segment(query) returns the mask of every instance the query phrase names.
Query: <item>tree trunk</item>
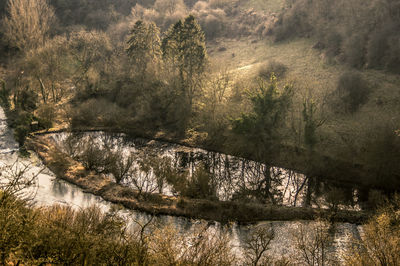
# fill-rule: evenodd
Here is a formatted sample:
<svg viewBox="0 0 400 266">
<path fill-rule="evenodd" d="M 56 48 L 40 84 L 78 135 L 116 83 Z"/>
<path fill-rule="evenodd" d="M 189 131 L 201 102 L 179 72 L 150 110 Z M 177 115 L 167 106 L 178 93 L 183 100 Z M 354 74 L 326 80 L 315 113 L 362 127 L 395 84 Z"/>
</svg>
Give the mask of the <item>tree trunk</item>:
<svg viewBox="0 0 400 266">
<path fill-rule="evenodd" d="M 46 99 L 46 95 L 45 91 L 46 91 L 45 87 L 41 79 L 42 78 L 37 77 L 38 80 L 40 84 L 41 92 L 43 101 L 45 104 L 47 100 Z"/>
</svg>

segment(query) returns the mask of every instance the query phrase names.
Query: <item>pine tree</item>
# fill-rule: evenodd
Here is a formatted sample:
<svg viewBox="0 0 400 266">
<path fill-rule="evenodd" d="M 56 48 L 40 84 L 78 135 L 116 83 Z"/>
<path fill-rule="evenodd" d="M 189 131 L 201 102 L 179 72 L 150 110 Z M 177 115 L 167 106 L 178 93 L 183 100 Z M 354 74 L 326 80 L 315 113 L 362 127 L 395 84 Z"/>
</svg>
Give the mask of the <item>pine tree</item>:
<svg viewBox="0 0 400 266">
<path fill-rule="evenodd" d="M 163 38 L 162 48 L 164 60 L 169 64 L 178 75 L 182 90 L 190 106 L 192 105 L 194 96 L 198 93 L 203 75 L 205 71 L 207 63 L 207 55 L 205 43 L 205 36 L 200 26 L 194 17 L 190 15 L 183 21 L 179 21 L 172 26 L 168 31 L 164 39 Z"/>
<path fill-rule="evenodd" d="M 127 42 L 128 46 L 126 50 L 132 61 L 137 71 L 140 75 L 144 76 L 149 67 L 157 65 L 160 60 L 161 52 L 160 37 L 159 39 L 160 32 L 158 27 L 153 23 L 148 23 L 138 20 L 131 31 L 130 35 Z"/>
</svg>

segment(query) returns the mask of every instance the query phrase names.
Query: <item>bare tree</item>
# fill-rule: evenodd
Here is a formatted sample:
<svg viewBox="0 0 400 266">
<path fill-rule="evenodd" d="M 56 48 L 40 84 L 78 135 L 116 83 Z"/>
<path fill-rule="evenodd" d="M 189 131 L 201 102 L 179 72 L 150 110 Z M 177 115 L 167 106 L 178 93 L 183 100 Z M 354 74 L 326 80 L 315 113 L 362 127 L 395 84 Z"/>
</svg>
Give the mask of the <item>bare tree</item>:
<svg viewBox="0 0 400 266">
<path fill-rule="evenodd" d="M 183 0 L 156 0 L 154 4 L 154 7 L 158 12 L 167 16 L 172 16 L 175 12 L 179 12 L 184 13 L 186 10 L 186 6 Z"/>
<path fill-rule="evenodd" d="M 27 199 L 27 197 L 31 195 L 27 194 L 25 190 L 29 187 L 35 185 L 37 177 L 41 171 L 30 173 L 31 168 L 32 168 L 30 164 L 26 164 L 19 161 L 17 158 L 12 164 L 8 164 L 0 166 L 0 188 L 1 196 L 0 201 L 9 196 L 16 196 Z"/>
<path fill-rule="evenodd" d="M 269 249 L 269 245 L 274 237 L 274 233 L 271 227 L 259 225 L 254 228 L 249 234 L 248 238 L 245 241 L 244 245 L 245 249 L 245 254 L 244 252 L 246 264 L 255 266 L 259 265 L 263 265 L 267 263 L 269 259 L 265 252 Z"/>
<path fill-rule="evenodd" d="M 132 154 L 130 154 L 125 158 L 124 154 L 120 151 L 119 151 L 115 153 L 115 159 L 112 164 L 110 168 L 110 171 L 113 175 L 115 179 L 116 183 L 120 183 L 128 177 L 131 173 L 131 169 L 135 161 L 135 156 Z"/>
<path fill-rule="evenodd" d="M 332 237 L 329 233 L 330 224 L 328 222 L 319 220 L 313 224 L 305 225 L 300 225 L 299 229 L 293 233 L 294 238 L 296 247 L 299 252 L 301 264 L 316 266 L 324 265 L 328 265 L 330 260 L 328 256 L 328 248 L 332 241 Z"/>
<path fill-rule="evenodd" d="M 28 72 L 36 82 L 40 89 L 39 93 L 42 95 L 42 99 L 45 104 L 50 97 L 55 103 L 62 99 L 72 84 L 68 79 L 68 77 L 71 73 L 65 67 L 65 62 L 68 56 L 68 42 L 66 36 L 59 36 L 47 41 L 36 49 L 32 49 L 26 56 L 26 62 L 24 65 L 24 71 Z"/>
<path fill-rule="evenodd" d="M 108 37 L 105 33 L 96 31 L 88 31 L 80 30 L 82 31 L 72 32 L 69 39 L 69 50 L 72 57 L 77 63 L 72 80 L 76 88 L 94 89 L 99 81 L 101 77 L 100 73 L 108 66 L 108 61 L 112 52 L 112 49 L 110 41 Z"/>
<path fill-rule="evenodd" d="M 127 183 L 132 184 L 138 191 L 138 195 L 139 197 L 143 195 L 143 193 L 154 193 L 157 189 L 157 183 L 155 179 L 155 174 L 154 176 L 151 162 L 151 158 L 146 154 L 142 154 L 137 157 L 138 159 L 136 167 L 135 165 L 126 176 Z"/>
<path fill-rule="evenodd" d="M 147 232 L 149 229 L 153 224 L 153 222 L 154 216 L 152 216 L 144 223 L 142 223 L 136 220 L 134 220 L 137 226 L 133 233 L 135 237 L 138 241 L 134 247 L 136 255 L 137 258 L 136 258 L 138 265 L 148 265 L 149 259 L 149 233 Z"/>
<path fill-rule="evenodd" d="M 225 228 L 221 228 L 218 232 L 214 232 L 214 228 L 209 226 L 204 222 L 194 226 L 183 234 L 177 230 L 177 228 L 171 225 L 164 226 L 163 228 L 157 228 L 152 234 L 150 244 L 150 248 L 154 256 L 154 260 L 153 264 L 158 265 L 235 265 L 236 257 L 231 248 L 229 240 L 229 233 Z"/>
<path fill-rule="evenodd" d="M 35 184 L 36 178 L 40 171 L 35 173 L 29 173 L 31 166 L 28 164 L 23 164 L 18 159 L 11 164 L 1 165 L 0 168 L 0 265 L 7 265 L 6 261 L 9 256 L 20 244 L 21 238 L 27 233 L 29 225 L 33 219 L 32 212 L 27 207 L 28 202 L 33 198 L 34 192 L 25 190 Z"/>
<path fill-rule="evenodd" d="M 48 5 L 47 0 L 9 0 L 7 6 L 8 16 L 4 18 L 3 22 L 5 35 L 11 44 L 23 51 L 25 51 L 42 45 L 47 38 L 52 25 L 54 25 L 55 15 L 53 8 Z"/>
<path fill-rule="evenodd" d="M 172 166 L 172 162 L 171 158 L 165 157 L 155 157 L 157 158 L 153 158 L 152 163 L 153 170 L 157 183 L 157 188 L 159 193 L 161 194 L 165 185 L 165 183 L 169 180 L 171 180 L 171 178 L 175 173 L 175 172 Z"/>
</svg>

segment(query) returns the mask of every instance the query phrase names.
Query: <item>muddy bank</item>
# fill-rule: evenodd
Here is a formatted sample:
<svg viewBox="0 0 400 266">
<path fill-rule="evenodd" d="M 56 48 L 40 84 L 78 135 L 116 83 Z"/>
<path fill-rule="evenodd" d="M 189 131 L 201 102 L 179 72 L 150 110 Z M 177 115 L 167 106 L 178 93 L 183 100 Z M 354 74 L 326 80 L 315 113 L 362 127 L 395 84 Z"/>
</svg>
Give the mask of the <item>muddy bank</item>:
<svg viewBox="0 0 400 266">
<path fill-rule="evenodd" d="M 240 223 L 250 223 L 260 221 L 270 221 L 311 220 L 321 217 L 337 222 L 346 222 L 359 224 L 366 220 L 367 216 L 366 212 L 346 211 L 339 211 L 333 214 L 326 210 L 322 210 L 300 207 L 288 207 L 272 205 L 249 204 L 227 201 L 213 201 L 209 200 L 167 196 L 155 193 L 144 193 L 140 194 L 134 189 L 121 185 L 115 183 L 106 176 L 87 171 L 82 164 L 74 160 L 66 154 L 62 153 L 48 137 L 37 135 L 28 139 L 26 144 L 28 148 L 35 151 L 47 167 L 55 173 L 58 177 L 74 184 L 80 187 L 89 193 L 100 196 L 107 201 L 123 205 L 124 207 L 157 215 L 163 215 L 180 216 L 188 218 L 218 221 L 223 223 L 233 221 Z"/>
</svg>

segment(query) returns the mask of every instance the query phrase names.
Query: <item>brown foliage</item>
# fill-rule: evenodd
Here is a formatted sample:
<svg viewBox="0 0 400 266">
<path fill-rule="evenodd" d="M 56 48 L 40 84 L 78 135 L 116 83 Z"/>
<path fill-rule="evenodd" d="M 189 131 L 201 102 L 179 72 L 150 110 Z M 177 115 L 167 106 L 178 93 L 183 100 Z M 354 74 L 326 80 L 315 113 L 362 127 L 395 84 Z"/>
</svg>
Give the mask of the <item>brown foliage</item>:
<svg viewBox="0 0 400 266">
<path fill-rule="evenodd" d="M 26 51 L 32 48 L 42 45 L 48 36 L 50 30 L 54 23 L 55 19 L 54 10 L 48 5 L 47 0 L 37 0 L 33 1 L 25 0 L 9 0 L 7 8 L 8 15 L 3 22 L 4 23 L 5 35 L 11 44 L 23 51 Z"/>
</svg>

